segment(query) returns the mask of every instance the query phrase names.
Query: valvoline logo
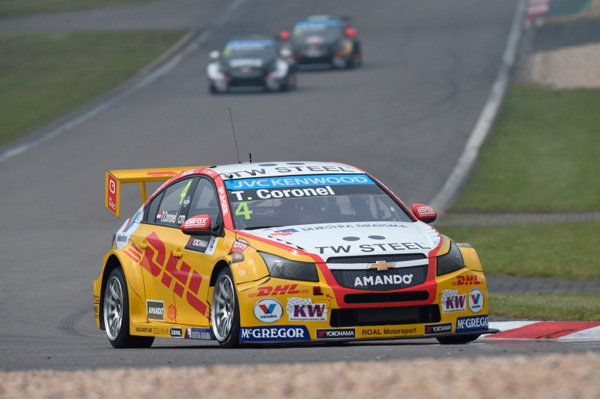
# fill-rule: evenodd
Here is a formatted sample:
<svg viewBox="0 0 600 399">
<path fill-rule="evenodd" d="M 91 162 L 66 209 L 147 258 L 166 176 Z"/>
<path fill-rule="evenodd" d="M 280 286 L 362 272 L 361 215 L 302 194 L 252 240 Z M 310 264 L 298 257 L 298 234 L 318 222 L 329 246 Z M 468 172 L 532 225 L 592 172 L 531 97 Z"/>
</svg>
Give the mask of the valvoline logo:
<svg viewBox="0 0 600 399">
<path fill-rule="evenodd" d="M 254 314 L 257 320 L 269 324 L 274 323 L 280 320 L 283 314 L 283 307 L 280 302 L 274 299 L 270 298 L 266 298 L 257 302 L 254 307 Z"/>
<path fill-rule="evenodd" d="M 483 309 L 484 303 L 484 296 L 481 290 L 477 288 L 473 288 L 470 292 L 468 296 L 468 301 L 469 309 L 474 313 L 478 313 Z"/>
</svg>

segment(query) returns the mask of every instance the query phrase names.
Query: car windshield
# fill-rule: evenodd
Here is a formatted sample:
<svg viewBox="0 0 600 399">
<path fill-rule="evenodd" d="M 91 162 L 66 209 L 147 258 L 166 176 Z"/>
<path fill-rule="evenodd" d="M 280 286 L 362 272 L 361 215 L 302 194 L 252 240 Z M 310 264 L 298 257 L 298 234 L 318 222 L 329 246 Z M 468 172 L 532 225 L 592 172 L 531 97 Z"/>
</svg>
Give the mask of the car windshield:
<svg viewBox="0 0 600 399">
<path fill-rule="evenodd" d="M 296 42 L 311 44 L 319 44 L 322 42 L 326 42 L 330 43 L 339 40 L 342 36 L 341 21 L 333 20 L 328 20 L 326 21 L 321 21 L 315 22 L 309 21 L 296 24 L 293 31 L 293 38 Z"/>
<path fill-rule="evenodd" d="M 223 57 L 228 61 L 239 59 L 251 59 L 264 60 L 262 61 L 273 59 L 277 56 L 277 49 L 274 40 L 236 40 L 228 42 L 223 51 Z"/>
<path fill-rule="evenodd" d="M 273 227 L 309 224 L 362 222 L 371 221 L 391 221 L 412 222 L 413 220 L 402 207 L 368 176 L 363 174 L 348 174 L 344 175 L 316 175 L 226 180 L 227 192 L 235 227 L 239 229 L 255 229 Z"/>
</svg>

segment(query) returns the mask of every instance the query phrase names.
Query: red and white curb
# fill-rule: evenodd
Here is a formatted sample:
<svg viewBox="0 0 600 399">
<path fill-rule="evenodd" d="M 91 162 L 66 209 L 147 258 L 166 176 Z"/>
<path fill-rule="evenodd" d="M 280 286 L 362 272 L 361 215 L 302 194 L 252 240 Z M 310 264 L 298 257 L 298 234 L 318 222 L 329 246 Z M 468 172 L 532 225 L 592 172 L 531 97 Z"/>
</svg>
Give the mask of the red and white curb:
<svg viewBox="0 0 600 399">
<path fill-rule="evenodd" d="M 489 322 L 489 328 L 499 330 L 499 333 L 486 335 L 482 338 L 486 340 L 499 339 L 522 339 L 545 340 L 568 341 L 600 341 L 600 321 L 504 321 L 500 322 Z"/>
</svg>

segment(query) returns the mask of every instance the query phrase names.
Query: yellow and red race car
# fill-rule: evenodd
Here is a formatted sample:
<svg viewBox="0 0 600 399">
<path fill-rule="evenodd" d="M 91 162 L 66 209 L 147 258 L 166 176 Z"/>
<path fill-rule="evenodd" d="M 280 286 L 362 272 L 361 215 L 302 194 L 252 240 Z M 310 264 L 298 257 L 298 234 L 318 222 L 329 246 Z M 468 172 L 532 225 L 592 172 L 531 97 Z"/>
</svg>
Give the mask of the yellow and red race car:
<svg viewBox="0 0 600 399">
<path fill-rule="evenodd" d="M 115 232 L 111 250 L 105 256 L 101 273 L 93 285 L 96 321 L 114 347 L 150 347 L 155 337 L 185 339 L 216 340 L 222 347 L 234 347 L 245 342 L 255 343 L 365 340 L 369 339 L 436 338 L 442 343 L 466 343 L 493 331 L 488 328 L 488 310 L 486 282 L 477 253 L 470 245 L 455 243 L 427 224 L 436 219 L 437 213 L 428 206 L 416 204 L 410 209 L 373 176 L 351 165 L 323 162 L 274 162 L 198 167 L 106 171 L 106 205 L 110 211 L 119 217 L 121 183 L 140 183 L 143 206 Z M 146 182 L 166 181 L 146 200 Z"/>
</svg>

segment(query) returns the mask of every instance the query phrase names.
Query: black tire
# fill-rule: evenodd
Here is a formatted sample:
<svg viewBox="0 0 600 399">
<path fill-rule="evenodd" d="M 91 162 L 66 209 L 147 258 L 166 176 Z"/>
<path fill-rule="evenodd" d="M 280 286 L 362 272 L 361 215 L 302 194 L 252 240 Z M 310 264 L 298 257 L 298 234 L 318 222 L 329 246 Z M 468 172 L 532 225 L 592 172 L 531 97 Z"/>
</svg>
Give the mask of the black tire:
<svg viewBox="0 0 600 399">
<path fill-rule="evenodd" d="M 151 346 L 154 340 L 154 337 L 131 336 L 129 322 L 130 318 L 129 309 L 129 300 L 127 286 L 123 271 L 120 267 L 113 270 L 107 278 L 103 295 L 103 315 L 104 327 L 109 341 L 114 348 L 147 348 Z"/>
<path fill-rule="evenodd" d="M 477 339 L 481 334 L 464 334 L 466 335 L 462 335 L 443 337 L 439 337 L 436 339 L 440 342 L 439 343 L 444 345 L 451 344 L 465 344 L 473 341 Z"/>
<path fill-rule="evenodd" d="M 221 347 L 228 348 L 238 347 L 240 343 L 239 341 L 240 327 L 240 314 L 237 294 L 232 274 L 229 268 L 224 268 L 217 277 L 215 284 L 211 306 L 211 327 L 213 335 Z"/>
</svg>

